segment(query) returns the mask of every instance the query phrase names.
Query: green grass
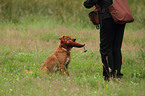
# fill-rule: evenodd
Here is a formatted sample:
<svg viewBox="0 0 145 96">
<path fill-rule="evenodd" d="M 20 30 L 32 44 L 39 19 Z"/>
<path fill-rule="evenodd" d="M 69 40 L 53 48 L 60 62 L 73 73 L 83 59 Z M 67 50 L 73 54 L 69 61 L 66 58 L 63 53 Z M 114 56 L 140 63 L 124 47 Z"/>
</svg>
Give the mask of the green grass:
<svg viewBox="0 0 145 96">
<path fill-rule="evenodd" d="M 33 22 L 26 21 L 20 24 L 7 23 L 0 27 L 0 82 L 0 96 L 46 96 L 74 96 L 72 95 L 81 96 L 140 96 L 144 96 L 145 94 L 144 90 L 145 88 L 145 43 L 144 44 L 145 38 L 145 32 L 144 34 L 145 29 L 137 30 L 138 31 L 126 30 L 125 33 L 124 40 L 122 48 L 123 60 L 122 71 L 124 74 L 124 76 L 120 83 L 114 79 L 112 82 L 107 82 L 103 81 L 102 74 L 102 65 L 99 50 L 99 31 L 95 29 L 88 28 L 84 28 L 80 26 L 75 26 L 71 24 L 69 25 L 61 24 L 56 22 L 51 19 L 44 19 Z M 71 52 L 72 58 L 70 64 L 69 72 L 71 77 L 63 76 L 58 72 L 53 74 L 48 75 L 40 71 L 40 68 L 48 56 L 55 50 L 58 45 L 58 38 L 64 34 L 69 35 L 73 37 L 76 37 L 78 42 L 86 44 L 86 48 L 89 52 L 83 53 L 83 49 L 73 48 Z M 25 71 L 28 70 L 28 73 Z"/>
<path fill-rule="evenodd" d="M 84 8 L 82 4 L 84 2 L 81 0 L 75 0 L 71 1 L 67 0 L 1 0 L 0 3 L 0 69 L 0 96 L 75 96 L 73 95 L 80 96 L 145 96 L 145 42 L 145 11 L 141 11 L 145 8 L 145 0 L 128 0 L 130 7 L 135 18 L 134 22 L 130 24 L 127 24 L 123 42 L 122 50 L 123 58 L 122 73 L 124 73 L 124 76 L 120 83 L 116 79 L 111 82 L 107 82 L 103 81 L 102 70 L 102 65 L 99 50 L 99 30 L 96 30 L 94 25 L 89 21 L 88 14 L 93 8 L 88 10 Z M 87 53 L 83 53 L 83 49 L 73 48 L 71 52 L 72 58 L 70 64 L 69 72 L 71 77 L 63 76 L 58 72 L 53 74 L 48 75 L 40 71 L 40 67 L 44 62 L 57 47 L 58 45 L 58 38 L 64 34 L 69 35 L 76 38 L 78 42 L 86 44 Z"/>
</svg>

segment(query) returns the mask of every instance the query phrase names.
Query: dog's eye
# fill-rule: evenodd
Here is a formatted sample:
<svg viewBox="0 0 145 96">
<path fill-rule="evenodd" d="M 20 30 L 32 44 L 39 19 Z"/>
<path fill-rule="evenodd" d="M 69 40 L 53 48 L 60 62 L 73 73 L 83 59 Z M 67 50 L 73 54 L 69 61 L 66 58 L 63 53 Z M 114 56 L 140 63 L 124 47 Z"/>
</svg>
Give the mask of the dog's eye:
<svg viewBox="0 0 145 96">
<path fill-rule="evenodd" d="M 67 37 L 67 39 L 70 39 L 70 37 Z"/>
</svg>

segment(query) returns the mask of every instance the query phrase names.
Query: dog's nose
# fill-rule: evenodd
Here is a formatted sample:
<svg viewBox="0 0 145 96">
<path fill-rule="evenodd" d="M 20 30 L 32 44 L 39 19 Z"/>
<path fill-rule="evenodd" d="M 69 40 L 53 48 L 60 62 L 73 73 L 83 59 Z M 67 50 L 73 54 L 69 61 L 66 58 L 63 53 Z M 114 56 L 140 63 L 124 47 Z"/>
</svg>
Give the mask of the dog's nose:
<svg viewBox="0 0 145 96">
<path fill-rule="evenodd" d="M 75 37 L 73 41 L 75 42 L 76 41 Z"/>
</svg>

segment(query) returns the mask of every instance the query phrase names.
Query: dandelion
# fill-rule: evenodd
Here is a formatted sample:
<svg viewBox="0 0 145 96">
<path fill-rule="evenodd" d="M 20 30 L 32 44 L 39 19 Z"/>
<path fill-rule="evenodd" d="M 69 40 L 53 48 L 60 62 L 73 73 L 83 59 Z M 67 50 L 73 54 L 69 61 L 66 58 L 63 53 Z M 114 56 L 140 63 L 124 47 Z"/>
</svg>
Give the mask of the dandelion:
<svg viewBox="0 0 145 96">
<path fill-rule="evenodd" d="M 0 91 L 3 92 L 3 90 Z"/>
<path fill-rule="evenodd" d="M 108 88 L 108 86 L 105 87 Z"/>
<path fill-rule="evenodd" d="M 13 75 L 12 72 L 11 75 Z"/>
<path fill-rule="evenodd" d="M 64 73 L 65 75 L 65 72 Z"/>
<path fill-rule="evenodd" d="M 138 72 L 137 74 L 139 74 Z"/>
<path fill-rule="evenodd" d="M 138 75 L 141 76 L 141 74 Z"/>
<path fill-rule="evenodd" d="M 21 46 L 21 51 L 23 49 Z"/>
<path fill-rule="evenodd" d="M 11 78 L 10 81 L 12 80 Z"/>
<path fill-rule="evenodd" d="M 6 80 L 6 77 L 3 79 Z"/>
<path fill-rule="evenodd" d="M 118 79 L 115 80 L 118 81 Z"/>
</svg>

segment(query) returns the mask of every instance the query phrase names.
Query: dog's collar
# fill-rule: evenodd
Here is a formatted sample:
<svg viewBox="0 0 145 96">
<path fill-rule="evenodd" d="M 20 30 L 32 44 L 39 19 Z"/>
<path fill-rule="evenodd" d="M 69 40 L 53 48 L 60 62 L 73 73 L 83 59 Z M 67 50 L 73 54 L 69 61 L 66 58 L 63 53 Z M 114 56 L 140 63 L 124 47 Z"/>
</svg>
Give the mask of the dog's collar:
<svg viewBox="0 0 145 96">
<path fill-rule="evenodd" d="M 69 52 L 70 51 L 64 48 L 64 47 L 61 47 L 62 50 L 56 50 L 57 52 L 63 52 L 64 51 L 68 53 L 71 53 Z M 63 51 L 62 51 L 63 50 Z"/>
<path fill-rule="evenodd" d="M 62 47 L 62 48 L 64 51 L 68 51 L 68 50 Z"/>
<path fill-rule="evenodd" d="M 69 57 L 70 53 L 67 49 L 66 49 L 64 47 L 60 48 L 66 52 Z M 59 52 L 60 52 L 60 51 L 59 50 Z M 61 50 L 61 52 L 62 52 L 62 51 Z"/>
</svg>

